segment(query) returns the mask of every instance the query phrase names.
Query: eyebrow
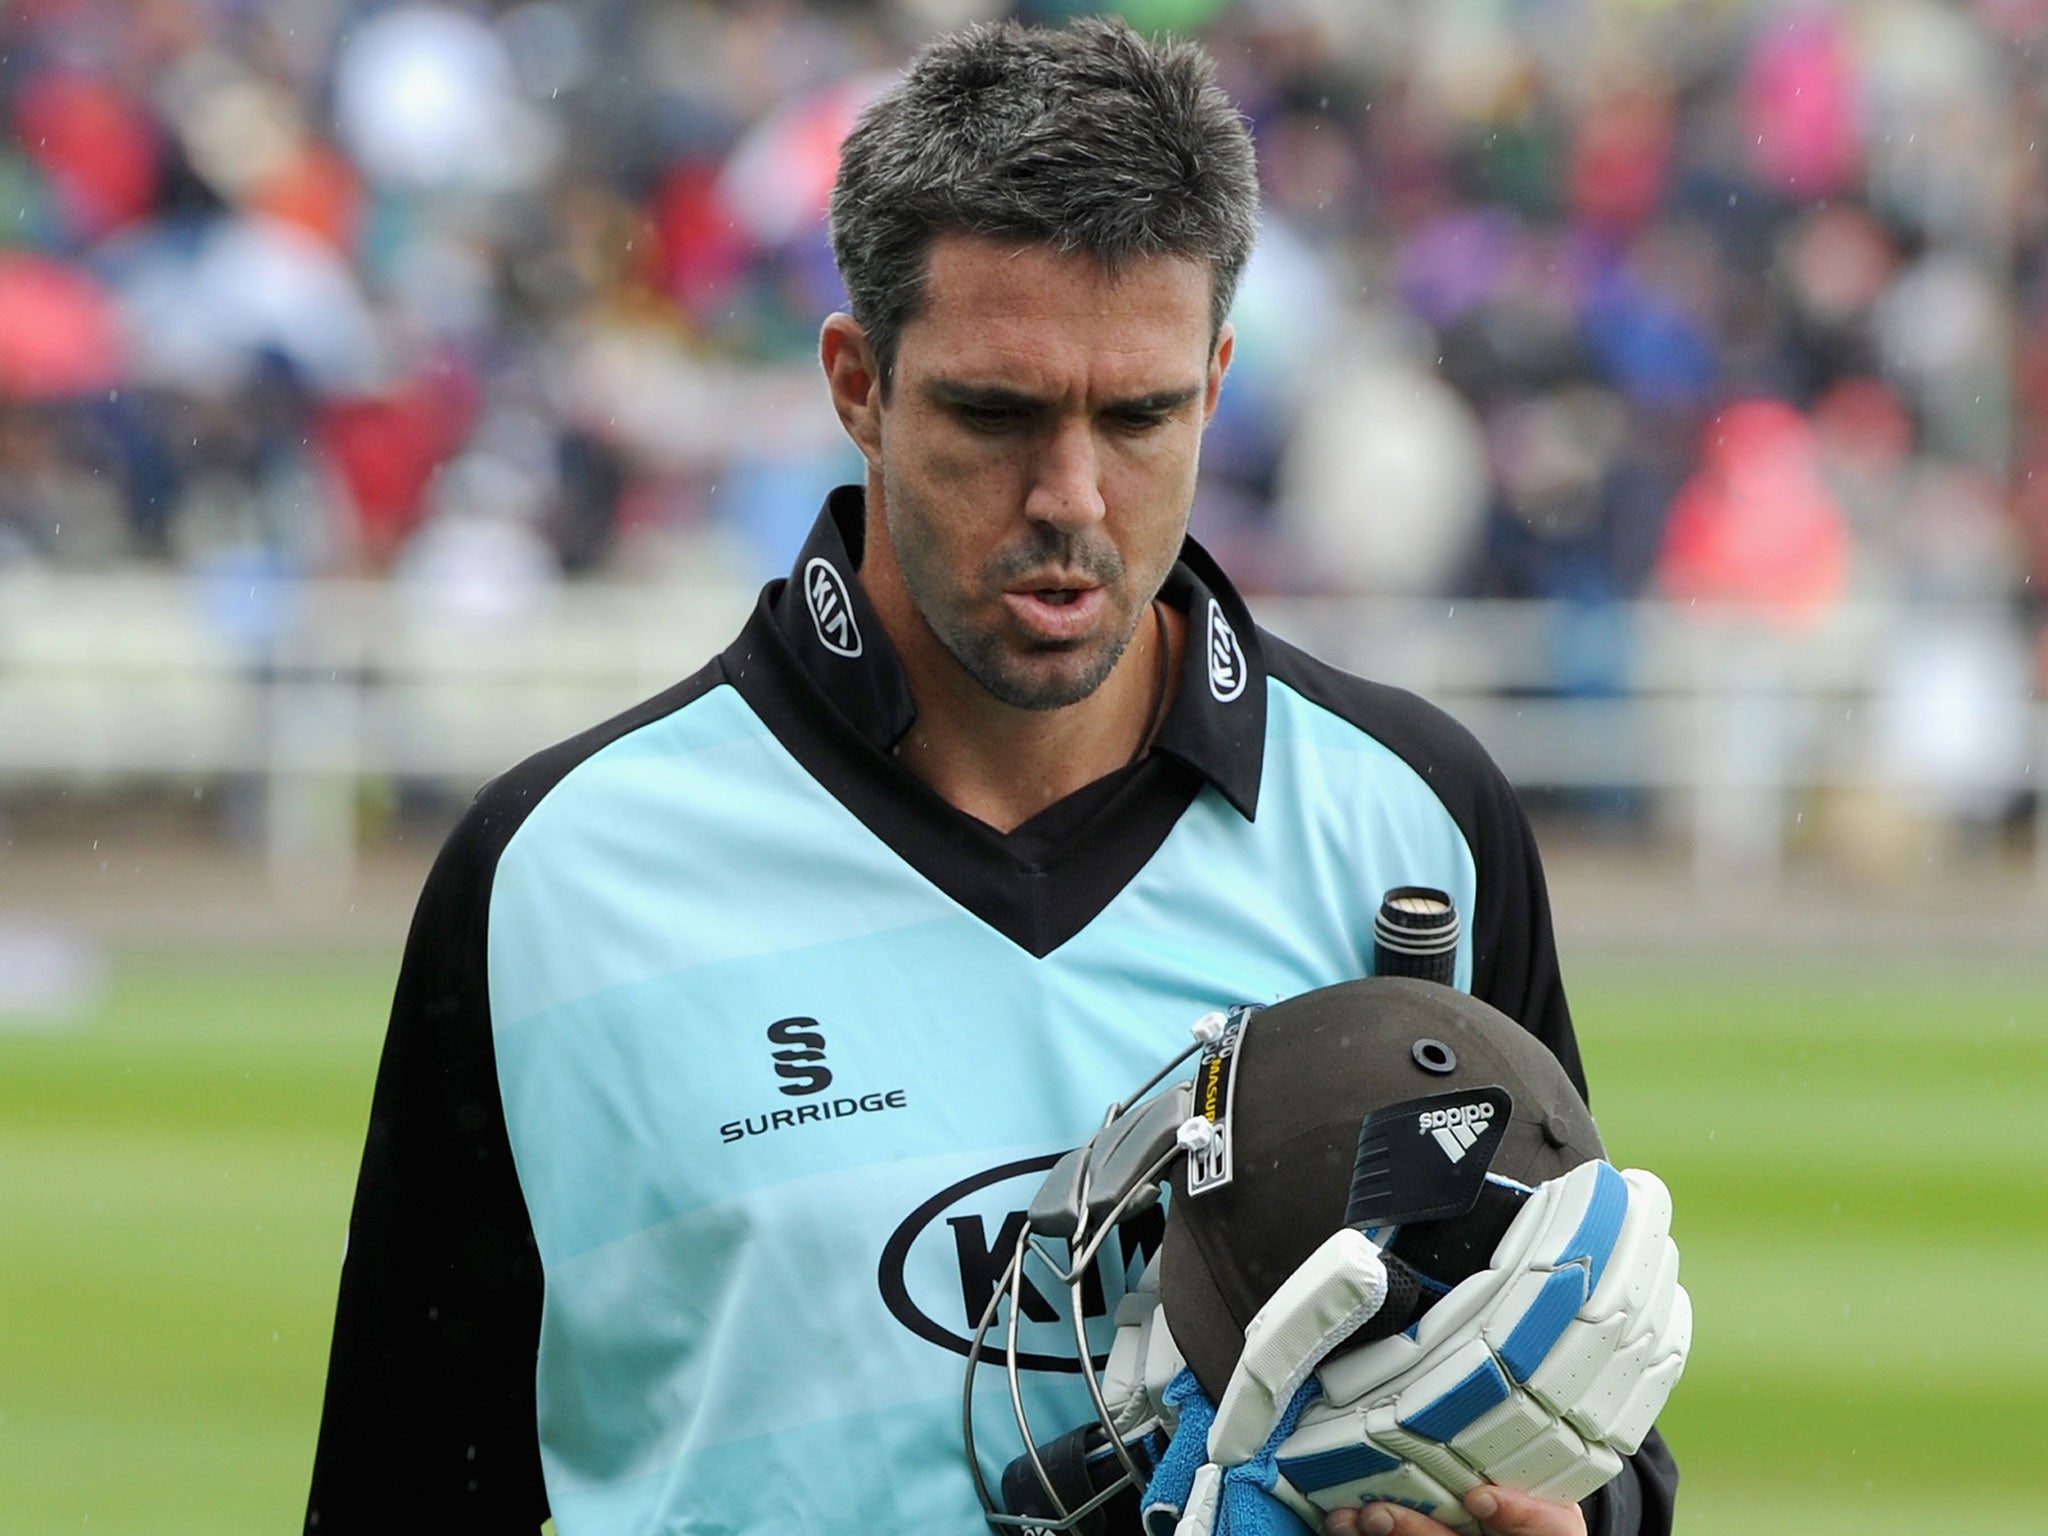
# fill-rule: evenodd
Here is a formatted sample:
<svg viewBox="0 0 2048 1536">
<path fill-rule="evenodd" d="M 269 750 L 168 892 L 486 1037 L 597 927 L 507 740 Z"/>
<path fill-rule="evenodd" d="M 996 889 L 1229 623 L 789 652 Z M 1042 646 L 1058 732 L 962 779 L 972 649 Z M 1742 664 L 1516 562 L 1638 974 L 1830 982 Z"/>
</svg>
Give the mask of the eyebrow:
<svg viewBox="0 0 2048 1536">
<path fill-rule="evenodd" d="M 926 394 L 941 404 L 1021 411 L 1043 410 L 1046 402 L 1042 399 L 1004 386 L 940 378 L 929 381 L 925 386 Z M 1105 410 L 1165 414 L 1200 399 L 1204 393 L 1201 384 L 1160 390 L 1106 402 Z"/>
</svg>

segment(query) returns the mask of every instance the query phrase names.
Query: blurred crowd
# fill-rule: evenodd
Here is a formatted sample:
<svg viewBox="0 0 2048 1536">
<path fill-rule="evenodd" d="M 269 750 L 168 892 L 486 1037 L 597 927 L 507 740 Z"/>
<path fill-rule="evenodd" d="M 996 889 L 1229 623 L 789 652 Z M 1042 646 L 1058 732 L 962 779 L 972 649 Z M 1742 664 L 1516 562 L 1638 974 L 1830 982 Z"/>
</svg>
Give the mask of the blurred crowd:
<svg viewBox="0 0 2048 1536">
<path fill-rule="evenodd" d="M 1789 627 L 1863 594 L 2005 614 L 1964 664 L 2017 669 L 2022 695 L 2048 678 L 2048 0 L 1133 0 L 1121 5 L 989 0 L 16 0 L 0 9 L 0 563 L 95 569 L 146 562 L 228 574 L 380 574 L 489 611 L 567 577 L 707 570 L 748 580 L 779 572 L 829 484 L 856 476 L 813 363 L 818 320 L 842 301 L 822 232 L 838 137 L 923 36 L 971 18 L 1117 9 L 1142 28 L 1201 36 L 1256 130 L 1268 211 L 1237 313 L 1238 360 L 1206 452 L 1196 526 L 1253 591 L 1562 597 L 1591 613 L 1643 595 L 1748 601 Z M 1584 644 L 1579 685 L 1596 690 L 1613 657 Z"/>
</svg>

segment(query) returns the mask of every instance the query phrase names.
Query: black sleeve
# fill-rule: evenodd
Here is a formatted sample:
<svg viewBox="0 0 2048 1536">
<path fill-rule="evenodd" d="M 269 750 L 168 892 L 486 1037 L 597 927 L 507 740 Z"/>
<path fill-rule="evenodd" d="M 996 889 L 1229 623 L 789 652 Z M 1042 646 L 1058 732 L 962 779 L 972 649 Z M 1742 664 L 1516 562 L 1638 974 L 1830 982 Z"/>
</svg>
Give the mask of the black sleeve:
<svg viewBox="0 0 2048 1536">
<path fill-rule="evenodd" d="M 1262 632 L 1261 639 L 1275 675 L 1382 742 L 1428 782 L 1463 833 L 1478 872 L 1474 912 L 1470 914 L 1473 949 L 1472 993 L 1521 1023 L 1557 1057 L 1579 1092 L 1591 1101 L 1561 974 L 1547 886 L 1533 830 L 1510 783 L 1475 737 L 1446 713 L 1409 692 L 1349 676 Z M 1661 1435 L 1654 1428 L 1615 1481 L 1584 1504 L 1590 1536 L 1671 1536 L 1679 1471 Z"/>
<path fill-rule="evenodd" d="M 426 885 L 409 934 L 378 1077 L 349 1231 L 305 1529 L 322 1533 L 384 1532 L 397 1526 L 532 1535 L 548 1516 L 539 1463 L 534 1393 L 542 1279 L 527 1212 L 511 1159 L 493 1058 L 485 961 L 488 897 L 504 822 L 480 802 L 451 836 Z"/>
<path fill-rule="evenodd" d="M 1653 1428 L 1634 1456 L 1624 1463 L 1620 1475 L 1581 1504 L 1587 1520 L 1588 1536 L 1668 1536 L 1674 1526 L 1678 1468 L 1660 1434 Z"/>
<path fill-rule="evenodd" d="M 1464 806 L 1451 806 L 1473 849 L 1477 870 L 1476 910 L 1472 915 L 1474 993 L 1534 1033 L 1560 1062 L 1584 1099 L 1590 1096 L 1561 975 L 1546 881 L 1533 832 L 1510 785 L 1489 759 L 1481 758 L 1482 766 L 1465 781 Z"/>
</svg>

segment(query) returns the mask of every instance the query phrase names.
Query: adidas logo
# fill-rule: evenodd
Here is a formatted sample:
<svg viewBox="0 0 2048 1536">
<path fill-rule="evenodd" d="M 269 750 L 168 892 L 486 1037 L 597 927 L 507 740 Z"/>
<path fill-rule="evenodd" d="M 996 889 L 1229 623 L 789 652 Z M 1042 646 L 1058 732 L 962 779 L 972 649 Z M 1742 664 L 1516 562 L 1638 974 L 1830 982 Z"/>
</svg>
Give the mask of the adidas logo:
<svg viewBox="0 0 2048 1536">
<path fill-rule="evenodd" d="M 1418 1118 L 1418 1132 L 1431 1136 L 1453 1164 L 1462 1160 L 1467 1151 L 1477 1142 L 1494 1116 L 1494 1104 L 1482 1101 L 1421 1113 Z"/>
</svg>

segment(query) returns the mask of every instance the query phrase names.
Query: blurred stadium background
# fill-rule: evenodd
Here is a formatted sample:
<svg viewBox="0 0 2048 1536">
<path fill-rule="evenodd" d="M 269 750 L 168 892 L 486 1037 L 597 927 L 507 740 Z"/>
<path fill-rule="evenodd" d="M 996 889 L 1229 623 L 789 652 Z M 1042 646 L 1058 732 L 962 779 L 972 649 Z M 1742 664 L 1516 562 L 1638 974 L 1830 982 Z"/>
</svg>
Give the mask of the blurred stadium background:
<svg viewBox="0 0 2048 1536">
<path fill-rule="evenodd" d="M 2029 1458 L 2048 1409 L 2048 1118 L 2048 84 L 2048 0 L 1130 0 L 1135 24 L 1202 36 L 1258 133 L 1268 221 L 1236 316 L 1242 344 L 1205 459 L 1196 523 L 1273 625 L 1363 672 L 1422 689 L 1467 719 L 1507 766 L 1536 812 L 1609 1144 L 1671 1180 L 1702 1331 L 1666 1422 L 1686 1468 L 1686 1532 L 2041 1525 Z M 1061 0 L 536 0 L 500 5 L 289 0 L 15 0 L 0 5 L 0 1482 L 16 1529 L 220 1533 L 288 1528 L 302 1499 L 346 1208 L 397 946 L 427 858 L 477 783 L 522 754 L 674 679 L 719 645 L 852 461 L 815 380 L 816 325 L 840 300 L 821 224 L 838 135 L 923 35 L 976 16 L 1066 16 Z"/>
</svg>

